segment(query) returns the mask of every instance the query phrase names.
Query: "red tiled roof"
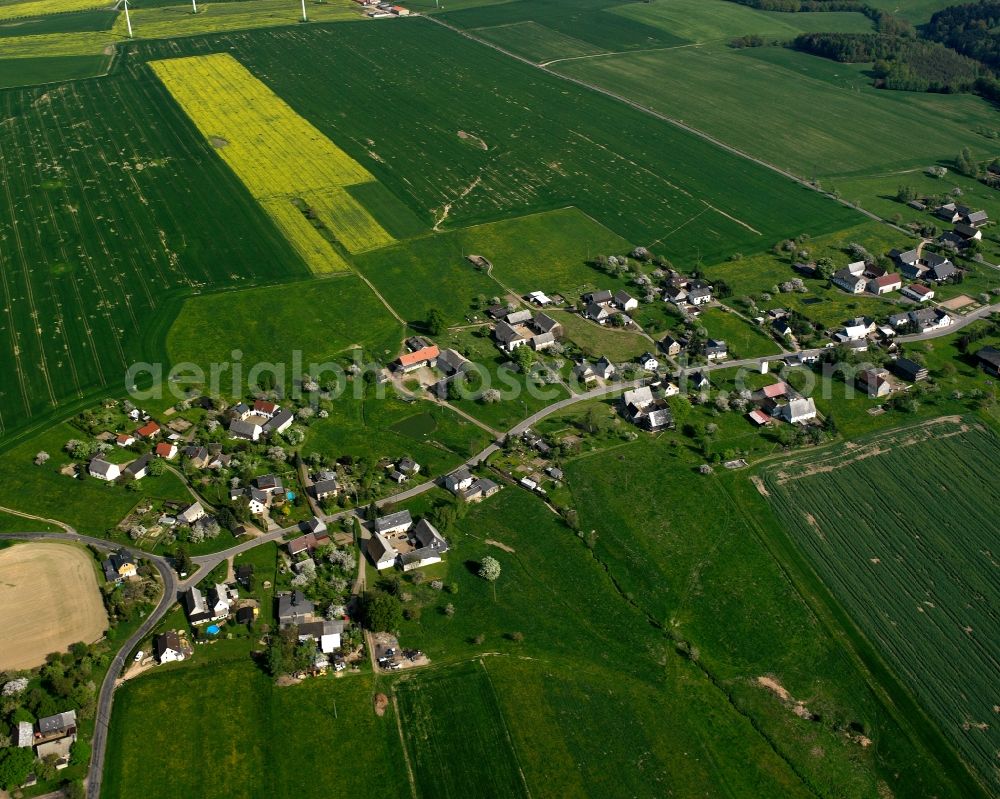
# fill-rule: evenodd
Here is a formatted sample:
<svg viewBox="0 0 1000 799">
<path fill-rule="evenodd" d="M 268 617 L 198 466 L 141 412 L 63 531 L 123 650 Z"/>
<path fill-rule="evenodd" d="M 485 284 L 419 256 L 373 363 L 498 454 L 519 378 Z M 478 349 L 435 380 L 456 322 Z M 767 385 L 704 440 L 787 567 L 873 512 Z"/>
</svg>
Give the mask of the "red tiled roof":
<svg viewBox="0 0 1000 799">
<path fill-rule="evenodd" d="M 430 345 L 414 352 L 401 355 L 398 360 L 401 366 L 410 366 L 418 363 L 435 359 L 439 356 L 440 351 L 437 345 Z"/>
<path fill-rule="evenodd" d="M 262 400 L 256 400 L 254 403 L 254 410 L 265 413 L 273 413 L 277 410 L 278 406 L 274 403 Z"/>
<path fill-rule="evenodd" d="M 155 450 L 155 454 L 159 457 L 169 457 L 174 449 L 174 445 L 170 443 L 165 442 L 157 444 Z"/>
<path fill-rule="evenodd" d="M 901 282 L 901 276 L 897 273 L 892 273 L 890 274 L 884 275 L 875 279 L 875 284 L 879 287 L 883 287 Z"/>
<path fill-rule="evenodd" d="M 921 284 L 914 284 L 908 287 L 911 292 L 923 295 L 930 293 L 932 290 L 928 287 Z"/>
<path fill-rule="evenodd" d="M 160 426 L 155 421 L 151 421 L 137 430 L 136 433 L 141 437 L 149 437 L 154 435 L 160 431 Z"/>
<path fill-rule="evenodd" d="M 764 396 L 770 399 L 773 399 L 777 397 L 784 396 L 787 392 L 787 385 L 783 382 L 776 383 L 766 386 L 761 390 Z"/>
<path fill-rule="evenodd" d="M 760 425 L 766 424 L 771 420 L 762 410 L 753 410 L 748 414 L 751 420 Z"/>
</svg>

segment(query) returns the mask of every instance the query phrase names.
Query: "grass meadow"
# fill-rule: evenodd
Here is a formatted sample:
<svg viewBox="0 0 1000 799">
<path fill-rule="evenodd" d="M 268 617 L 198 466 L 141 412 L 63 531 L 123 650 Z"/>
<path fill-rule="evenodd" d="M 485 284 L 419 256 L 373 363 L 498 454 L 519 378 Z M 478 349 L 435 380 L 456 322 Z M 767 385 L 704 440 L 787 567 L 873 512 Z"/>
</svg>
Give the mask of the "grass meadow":
<svg viewBox="0 0 1000 799">
<path fill-rule="evenodd" d="M 1000 458 L 998 437 L 972 420 L 949 419 L 883 434 L 817 455 L 806 455 L 775 466 L 763 473 L 777 510 L 792 540 L 863 632 L 878 649 L 992 793 L 999 788 L 992 765 L 999 740 L 989 720 L 995 713 L 995 686 L 998 675 L 994 654 L 1000 634 L 995 567 L 989 555 L 994 530 L 990 473 L 981 467 Z"/>
<path fill-rule="evenodd" d="M 707 330 L 709 337 L 727 342 L 728 349 L 732 360 L 776 354 L 780 353 L 780 348 L 776 342 L 755 325 L 736 315 L 720 308 L 709 308 L 702 313 L 696 323 Z"/>
<path fill-rule="evenodd" d="M 308 681 L 295 687 L 277 688 L 256 665 L 246 660 L 199 662 L 200 648 L 191 662 L 180 668 L 146 674 L 123 685 L 116 693 L 102 797 L 114 799 L 143 795 L 151 799 L 187 796 L 253 799 L 262 796 L 290 799 L 329 797 L 332 784 L 349 795 L 364 797 L 410 795 L 393 708 L 380 718 L 373 713 L 370 678 L 356 676 Z M 377 780 L 361 763 L 380 764 Z"/>
</svg>

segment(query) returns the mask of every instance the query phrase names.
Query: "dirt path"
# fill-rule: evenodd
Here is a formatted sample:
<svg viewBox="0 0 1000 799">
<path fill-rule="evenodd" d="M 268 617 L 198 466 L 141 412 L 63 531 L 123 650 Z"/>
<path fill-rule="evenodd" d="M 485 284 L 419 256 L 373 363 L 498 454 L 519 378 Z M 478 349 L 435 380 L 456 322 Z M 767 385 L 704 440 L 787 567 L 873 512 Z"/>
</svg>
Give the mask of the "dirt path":
<svg viewBox="0 0 1000 799">
<path fill-rule="evenodd" d="M 63 522 L 57 520 L 31 514 L 27 513 L 3 506 L 0 506 L 0 512 L 6 513 L 23 518 L 39 521 L 56 526 L 68 533 L 75 533 L 76 531 L 73 527 Z"/>
</svg>

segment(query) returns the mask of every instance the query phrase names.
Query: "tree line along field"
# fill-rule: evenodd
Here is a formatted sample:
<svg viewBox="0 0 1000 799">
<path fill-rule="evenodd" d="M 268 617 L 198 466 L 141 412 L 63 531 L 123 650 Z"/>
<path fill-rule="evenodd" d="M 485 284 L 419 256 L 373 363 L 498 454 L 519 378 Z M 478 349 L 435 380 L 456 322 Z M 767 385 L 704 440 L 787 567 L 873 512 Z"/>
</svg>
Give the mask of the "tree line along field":
<svg viewBox="0 0 1000 799">
<path fill-rule="evenodd" d="M 357 25 L 313 26 L 162 44 L 137 44 L 145 58 L 210 53 L 225 47 L 284 100 L 427 219 L 446 226 L 468 225 L 572 204 L 632 242 L 657 245 L 682 262 L 725 257 L 735 249 L 754 252 L 793 230 L 816 226 L 834 231 L 856 218 L 853 213 L 773 173 L 619 103 L 565 83 L 420 18 L 393 25 Z M 405 142 L 395 136 L 401 125 L 409 132 Z M 338 80 L 316 81 L 316 75 L 338 75 Z M 436 57 L 438 51 L 448 51 L 448 61 Z"/>
<path fill-rule="evenodd" d="M 996 723 L 998 669 L 996 653 L 1000 638 L 1000 589 L 994 552 L 996 543 L 995 488 L 991 466 L 1000 459 L 1000 444 L 995 433 L 973 420 L 944 417 L 919 426 L 877 435 L 823 454 L 801 456 L 767 470 L 763 476 L 769 495 L 794 544 L 860 629 L 877 648 L 992 795 L 1000 788 L 995 768 L 1000 736 Z"/>
<path fill-rule="evenodd" d="M 163 342 L 144 340 L 163 314 L 172 315 L 176 299 L 192 292 L 247 283 L 276 282 L 307 273 L 304 265 L 225 165 L 197 139 L 197 133 L 150 74 L 124 74 L 106 79 L 0 93 L 0 149 L 5 154 L 0 165 L 0 273 L 0 365 L 7 377 L 1 390 L 0 427 L 9 431 L 39 414 L 97 390 L 122 390 L 124 369 L 135 359 L 156 359 Z"/>
</svg>

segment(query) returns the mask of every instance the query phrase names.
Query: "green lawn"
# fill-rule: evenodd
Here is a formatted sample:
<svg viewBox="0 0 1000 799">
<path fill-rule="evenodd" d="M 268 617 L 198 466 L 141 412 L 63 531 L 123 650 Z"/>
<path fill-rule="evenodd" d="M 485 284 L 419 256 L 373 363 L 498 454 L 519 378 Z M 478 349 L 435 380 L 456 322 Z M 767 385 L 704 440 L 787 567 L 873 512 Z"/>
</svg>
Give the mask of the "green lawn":
<svg viewBox="0 0 1000 799">
<path fill-rule="evenodd" d="M 198 664 L 198 652 L 189 664 L 146 675 L 122 685 L 116 693 L 102 797 L 113 799 L 142 795 L 151 799 L 183 796 L 236 799 L 329 797 L 331 784 L 351 796 L 407 796 L 409 791 L 392 707 L 379 719 L 372 710 L 370 678 L 317 679 L 290 688 L 278 688 L 253 664 L 245 660 Z M 399 766 L 380 770 L 377 782 L 363 763 Z M 170 722 L 150 724 L 156 718 Z"/>
<path fill-rule="evenodd" d="M 703 311 L 696 323 L 707 330 L 709 337 L 725 341 L 728 345 L 730 357 L 734 360 L 780 353 L 780 349 L 773 339 L 766 335 L 755 325 L 746 321 L 735 314 L 719 308 L 710 308 Z"/>
<path fill-rule="evenodd" d="M 589 357 L 597 358 L 605 356 L 615 363 L 632 360 L 653 348 L 653 344 L 637 332 L 606 326 L 601 326 L 573 313 L 552 311 L 552 316 L 563 325 L 565 338 L 577 346 Z"/>
</svg>

